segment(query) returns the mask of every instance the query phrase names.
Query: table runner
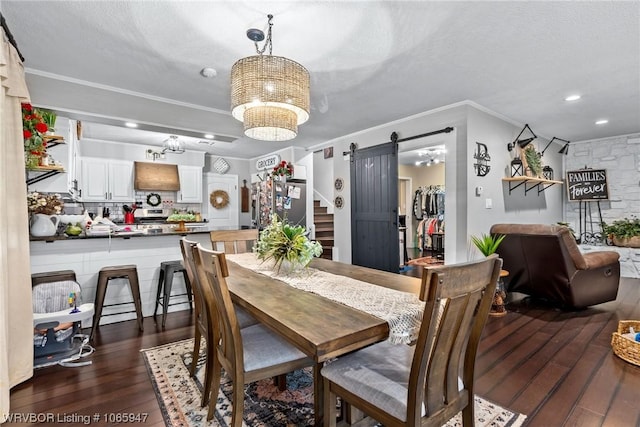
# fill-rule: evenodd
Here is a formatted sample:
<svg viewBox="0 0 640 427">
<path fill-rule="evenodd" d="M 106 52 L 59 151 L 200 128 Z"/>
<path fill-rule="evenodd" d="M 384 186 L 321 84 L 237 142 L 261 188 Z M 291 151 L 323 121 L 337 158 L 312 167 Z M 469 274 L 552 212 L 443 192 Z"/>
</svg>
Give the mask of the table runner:
<svg viewBox="0 0 640 427">
<path fill-rule="evenodd" d="M 417 339 L 425 305 L 415 294 L 395 290 L 309 267 L 305 269 L 293 272 L 285 271 L 284 266 L 279 272 L 275 271 L 271 261 L 264 262 L 260 260 L 252 253 L 226 254 L 226 259 L 243 267 L 282 281 L 295 288 L 320 295 L 331 300 L 372 315 L 387 321 L 390 330 L 389 341 L 395 344 L 409 344 Z"/>
</svg>

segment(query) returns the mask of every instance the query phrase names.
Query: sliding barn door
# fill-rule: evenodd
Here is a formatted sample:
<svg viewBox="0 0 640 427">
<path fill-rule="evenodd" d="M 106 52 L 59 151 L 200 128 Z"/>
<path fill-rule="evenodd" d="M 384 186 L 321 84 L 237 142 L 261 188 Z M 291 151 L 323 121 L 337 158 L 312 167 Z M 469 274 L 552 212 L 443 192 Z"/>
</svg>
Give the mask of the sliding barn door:
<svg viewBox="0 0 640 427">
<path fill-rule="evenodd" d="M 352 151 L 350 172 L 351 196 L 352 264 L 369 267 L 390 272 L 399 272 L 398 197 L 398 170 L 397 143 L 390 142 L 382 145 Z"/>
</svg>

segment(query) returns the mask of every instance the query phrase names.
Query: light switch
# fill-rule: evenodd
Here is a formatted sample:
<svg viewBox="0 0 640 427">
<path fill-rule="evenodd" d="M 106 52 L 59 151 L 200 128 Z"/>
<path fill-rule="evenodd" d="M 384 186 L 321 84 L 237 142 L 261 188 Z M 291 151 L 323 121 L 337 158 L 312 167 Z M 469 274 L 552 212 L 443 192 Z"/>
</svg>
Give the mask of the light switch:
<svg viewBox="0 0 640 427">
<path fill-rule="evenodd" d="M 481 186 L 477 186 L 476 189 L 476 196 L 478 196 L 482 195 L 483 191 L 483 187 Z"/>
<path fill-rule="evenodd" d="M 485 208 L 487 209 L 491 209 L 492 207 L 492 199 L 488 198 L 486 199 L 485 200 Z"/>
</svg>

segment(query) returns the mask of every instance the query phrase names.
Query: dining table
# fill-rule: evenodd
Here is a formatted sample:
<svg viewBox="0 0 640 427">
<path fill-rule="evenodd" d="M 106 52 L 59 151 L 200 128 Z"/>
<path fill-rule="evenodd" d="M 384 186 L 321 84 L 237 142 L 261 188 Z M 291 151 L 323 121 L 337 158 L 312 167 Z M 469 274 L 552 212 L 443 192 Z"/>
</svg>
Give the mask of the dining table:
<svg viewBox="0 0 640 427">
<path fill-rule="evenodd" d="M 312 358 L 315 363 L 313 368 L 315 425 L 323 425 L 323 381 L 320 372 L 324 363 L 334 358 L 377 342 L 389 339 L 401 346 L 413 340 L 419 329 L 424 304 L 419 298 L 421 279 L 325 259 L 315 258 L 306 269 L 293 272 L 282 272 L 273 268 L 272 263 L 259 261 L 254 253 L 243 254 L 226 254 L 229 275 L 226 279 L 233 302 L 251 313 L 255 318 Z"/>
</svg>

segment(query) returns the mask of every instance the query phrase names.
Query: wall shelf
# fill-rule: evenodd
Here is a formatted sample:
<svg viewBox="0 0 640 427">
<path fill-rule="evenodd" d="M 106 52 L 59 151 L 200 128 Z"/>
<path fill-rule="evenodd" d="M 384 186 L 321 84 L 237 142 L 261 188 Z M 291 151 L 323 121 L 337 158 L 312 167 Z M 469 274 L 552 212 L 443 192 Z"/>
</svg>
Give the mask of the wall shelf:
<svg viewBox="0 0 640 427">
<path fill-rule="evenodd" d="M 61 173 L 65 173 L 64 167 L 55 165 L 51 165 L 49 166 L 39 166 L 33 169 L 30 169 L 25 172 L 27 176 L 26 181 L 27 186 L 31 185 Z M 46 144 L 46 148 L 49 149 L 61 144 L 65 144 L 64 137 L 57 135 L 46 135 L 42 137 Z"/>
<path fill-rule="evenodd" d="M 39 167 L 26 171 L 29 173 L 37 173 L 37 175 L 31 177 L 26 179 L 27 186 L 39 182 L 43 180 L 61 173 L 66 172 L 62 166 L 39 166 Z"/>
<path fill-rule="evenodd" d="M 47 146 L 47 149 L 52 148 L 56 146 L 61 144 L 65 144 L 64 138 L 63 136 L 55 135 L 46 135 L 41 139 L 46 142 Z"/>
<path fill-rule="evenodd" d="M 525 190 L 525 196 L 530 190 L 537 189 L 538 196 L 539 194 L 555 184 L 563 184 L 563 181 L 551 180 L 541 178 L 524 176 L 519 176 L 513 177 L 502 178 L 502 181 L 505 181 L 509 183 L 509 195 L 514 190 L 523 185 Z"/>
</svg>

